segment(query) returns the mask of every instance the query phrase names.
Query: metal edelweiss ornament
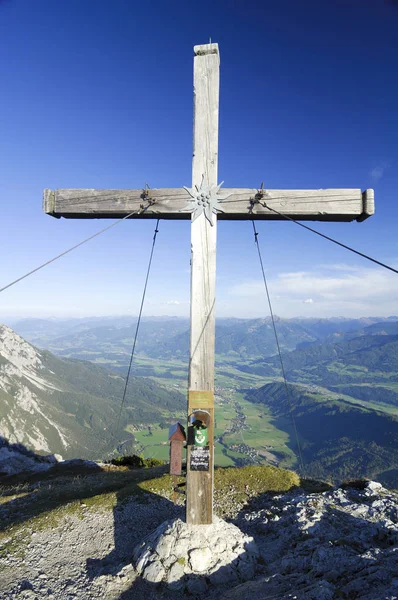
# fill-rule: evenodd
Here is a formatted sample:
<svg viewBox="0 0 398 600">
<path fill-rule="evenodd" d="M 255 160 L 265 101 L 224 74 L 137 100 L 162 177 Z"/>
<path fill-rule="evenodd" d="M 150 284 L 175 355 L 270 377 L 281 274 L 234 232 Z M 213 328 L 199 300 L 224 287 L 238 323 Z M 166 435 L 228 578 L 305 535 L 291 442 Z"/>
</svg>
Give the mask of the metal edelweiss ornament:
<svg viewBox="0 0 398 600">
<path fill-rule="evenodd" d="M 183 211 L 192 211 L 192 221 L 193 221 L 204 212 L 205 217 L 209 222 L 212 227 L 213 225 L 213 215 L 223 211 L 220 206 L 221 202 L 230 196 L 230 194 L 224 196 L 219 193 L 224 182 L 218 185 L 208 186 L 204 181 L 204 175 L 200 186 L 195 185 L 195 188 L 188 188 L 184 186 L 184 189 L 188 192 L 192 199 Z"/>
</svg>

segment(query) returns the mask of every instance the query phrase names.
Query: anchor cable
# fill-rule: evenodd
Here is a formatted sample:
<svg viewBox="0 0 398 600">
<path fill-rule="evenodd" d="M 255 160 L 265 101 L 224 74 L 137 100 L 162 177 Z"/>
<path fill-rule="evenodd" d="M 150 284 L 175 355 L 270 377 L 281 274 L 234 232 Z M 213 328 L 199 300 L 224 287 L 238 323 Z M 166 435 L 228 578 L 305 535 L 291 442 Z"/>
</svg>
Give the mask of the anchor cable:
<svg viewBox="0 0 398 600">
<path fill-rule="evenodd" d="M 134 211 L 122 218 L 112 223 L 106 227 L 85 239 L 37 267 L 20 277 L 4 286 L 0 289 L 0 293 L 11 287 L 19 282 L 50 264 L 81 246 L 91 240 L 108 230 L 122 222 L 135 214 L 141 211 Z"/>
<path fill-rule="evenodd" d="M 272 324 L 276 342 L 281 368 L 282 375 L 283 377 L 285 390 L 290 407 L 290 412 L 298 450 L 299 461 L 303 475 L 305 475 L 305 471 L 301 447 L 298 434 L 296 423 L 293 412 L 293 405 L 287 380 L 279 342 L 270 296 L 266 279 L 262 258 L 260 246 L 258 240 L 258 233 L 256 229 L 254 221 L 252 220 L 255 242 L 257 249 L 264 283 L 271 317 Z"/>
<path fill-rule="evenodd" d="M 130 359 L 128 370 L 127 374 L 122 398 L 118 416 L 117 425 L 113 438 L 117 440 L 120 425 L 120 421 L 123 408 L 125 403 L 129 380 L 134 356 L 142 314 L 143 308 L 148 282 L 150 272 L 151 268 L 155 245 L 158 231 L 159 219 L 157 219 L 153 239 L 147 271 L 146 276 L 137 323 Z"/>
</svg>

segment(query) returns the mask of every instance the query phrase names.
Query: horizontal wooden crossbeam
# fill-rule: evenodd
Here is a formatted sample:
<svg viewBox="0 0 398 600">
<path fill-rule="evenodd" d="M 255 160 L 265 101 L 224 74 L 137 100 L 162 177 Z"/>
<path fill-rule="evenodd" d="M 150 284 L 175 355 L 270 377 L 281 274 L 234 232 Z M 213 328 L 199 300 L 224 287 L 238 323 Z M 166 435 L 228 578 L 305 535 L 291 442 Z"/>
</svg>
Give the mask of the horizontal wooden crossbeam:
<svg viewBox="0 0 398 600">
<path fill-rule="evenodd" d="M 229 188 L 221 188 L 221 194 L 230 196 L 222 202 L 221 206 L 224 212 L 218 213 L 218 220 L 279 220 L 284 218 L 267 209 L 264 203 L 271 208 L 294 219 L 324 221 L 361 221 L 374 214 L 374 192 L 370 189 L 363 192 L 359 189 L 282 190 L 266 190 Z M 182 212 L 191 199 L 186 190 L 182 188 L 166 188 L 164 189 L 134 190 L 69 189 L 45 190 L 43 206 L 44 212 L 55 217 L 74 218 L 121 218 L 136 211 L 132 218 L 191 219 L 191 212 Z"/>
</svg>

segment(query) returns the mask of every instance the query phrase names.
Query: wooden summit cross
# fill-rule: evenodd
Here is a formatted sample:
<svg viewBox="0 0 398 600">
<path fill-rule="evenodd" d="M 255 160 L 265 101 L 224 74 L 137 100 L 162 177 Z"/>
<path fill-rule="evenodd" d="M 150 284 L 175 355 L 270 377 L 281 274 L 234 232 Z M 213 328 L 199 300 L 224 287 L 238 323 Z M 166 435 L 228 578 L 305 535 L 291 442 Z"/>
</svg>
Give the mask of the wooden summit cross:
<svg viewBox="0 0 398 600">
<path fill-rule="evenodd" d="M 223 189 L 218 183 L 219 50 L 218 45 L 211 43 L 194 47 L 194 123 L 192 188 L 127 190 L 65 189 L 44 190 L 44 211 L 54 217 L 77 218 L 121 218 L 136 212 L 129 218 L 191 219 L 191 325 L 188 400 L 188 416 L 197 409 L 210 414 L 208 433 L 208 457 L 204 456 L 204 470 L 194 470 L 191 454 L 197 448 L 188 444 L 187 461 L 186 520 L 188 524 L 211 524 L 213 514 L 214 450 L 214 376 L 216 244 L 217 218 L 221 220 L 251 220 L 284 219 L 266 207 L 300 220 L 341 221 L 362 221 L 374 213 L 373 190 L 347 189 L 306 190 Z"/>
</svg>

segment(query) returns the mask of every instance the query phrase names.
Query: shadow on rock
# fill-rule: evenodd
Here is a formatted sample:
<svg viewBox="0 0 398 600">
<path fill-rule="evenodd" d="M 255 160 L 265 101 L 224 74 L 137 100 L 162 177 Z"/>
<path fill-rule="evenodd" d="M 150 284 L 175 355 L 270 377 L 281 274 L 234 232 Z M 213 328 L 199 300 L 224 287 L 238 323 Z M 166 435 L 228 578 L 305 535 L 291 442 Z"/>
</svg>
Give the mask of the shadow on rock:
<svg viewBox="0 0 398 600">
<path fill-rule="evenodd" d="M 156 494 L 149 492 L 144 492 L 137 487 L 132 489 L 131 496 L 127 499 L 124 491 L 116 494 L 117 502 L 113 510 L 114 534 L 114 548 L 101 559 L 87 559 L 87 575 L 91 579 L 108 575 L 119 575 L 123 568 L 132 564 L 133 556 L 133 551 L 136 545 L 140 543 L 144 537 L 150 533 L 163 522 L 168 519 L 181 517 L 183 513 L 183 508 Z"/>
<path fill-rule="evenodd" d="M 230 562 L 200 573 L 187 573 L 187 568 L 205 568 L 206 560 L 213 554 L 217 538 L 216 533 L 211 540 L 203 534 L 203 526 L 197 527 L 197 541 L 192 545 L 203 551 L 197 558 L 205 563 L 192 565 L 191 557 L 194 550 L 178 549 L 165 539 L 179 520 L 158 524 L 164 512 L 156 512 L 154 504 L 152 516 L 148 514 L 146 525 L 153 532 L 138 545 L 135 555 L 136 564 L 146 578 L 138 577 L 118 596 L 118 600 L 132 600 L 138 598 L 184 598 L 187 594 L 191 597 L 230 600 L 265 600 L 271 597 L 280 600 L 290 598 L 292 593 L 299 600 L 322 600 L 353 599 L 370 600 L 396 597 L 398 590 L 395 577 L 398 570 L 398 555 L 396 548 L 398 537 L 398 519 L 397 496 L 371 481 L 364 489 L 339 489 L 321 493 L 307 494 L 300 490 L 284 494 L 264 494 L 250 501 L 228 525 L 234 524 L 245 535 L 254 540 L 259 552 L 255 570 L 242 575 L 239 568 L 244 562 L 244 553 L 230 558 Z M 130 539 L 128 552 L 124 552 L 125 559 L 133 560 L 132 550 L 137 540 Z M 126 545 L 125 525 L 120 520 L 119 535 L 123 535 L 122 545 Z M 179 539 L 181 547 L 186 542 L 182 528 Z M 174 509 L 170 502 L 165 511 Z M 188 566 L 182 556 L 188 556 Z M 173 577 L 166 581 L 173 569 Z M 201 542 L 200 536 L 208 538 Z M 121 543 L 115 540 L 116 548 Z M 153 558 L 156 553 L 159 560 Z"/>
<path fill-rule="evenodd" d="M 369 482 L 365 489 L 338 489 L 319 494 L 291 493 L 279 496 L 267 494 L 253 500 L 234 521 L 242 530 L 252 534 L 257 543 L 264 566 L 264 574 L 260 579 L 242 585 L 224 595 L 222 600 L 253 600 L 264 600 L 272 596 L 276 598 L 288 598 L 293 593 L 298 600 L 320 600 L 351 599 L 373 600 L 377 598 L 392 598 L 398 591 L 394 578 L 398 568 L 398 558 L 396 550 L 398 539 L 398 521 L 397 496 L 383 489 L 379 483 Z"/>
<path fill-rule="evenodd" d="M 255 575 L 258 552 L 252 538 L 244 534 L 234 525 L 216 517 L 212 526 L 187 526 L 185 522 L 185 507 L 176 506 L 166 499 L 152 493 L 145 493 L 131 500 L 120 497 L 114 509 L 114 547 L 103 559 L 87 559 L 87 576 L 92 579 L 99 579 L 113 591 L 108 596 L 113 598 L 117 583 L 127 584 L 118 599 L 123 600 L 138 598 L 170 598 L 206 595 L 210 597 L 213 590 L 224 589 L 250 579 Z M 129 568 L 132 563 L 135 569 Z"/>
<path fill-rule="evenodd" d="M 0 478 L 9 478 L 22 472 L 44 471 L 54 466 L 57 462 L 56 456 L 51 454 L 46 456 L 37 454 L 20 443 L 11 443 L 5 438 L 0 435 Z"/>
</svg>

